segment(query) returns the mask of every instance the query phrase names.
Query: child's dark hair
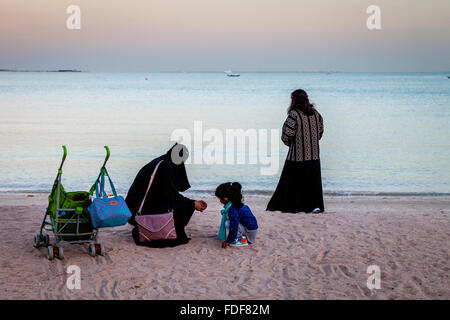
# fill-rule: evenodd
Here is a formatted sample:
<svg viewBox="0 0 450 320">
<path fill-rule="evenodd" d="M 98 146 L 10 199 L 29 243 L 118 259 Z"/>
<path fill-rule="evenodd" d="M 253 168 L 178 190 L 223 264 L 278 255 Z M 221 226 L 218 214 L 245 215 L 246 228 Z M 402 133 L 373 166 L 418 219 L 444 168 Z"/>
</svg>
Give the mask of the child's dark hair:
<svg viewBox="0 0 450 320">
<path fill-rule="evenodd" d="M 236 182 L 230 183 L 232 182 L 228 182 L 222 184 L 217 187 L 215 193 L 216 197 L 221 198 L 221 199 L 228 198 L 231 202 L 233 207 L 238 209 L 242 208 L 243 204 L 242 199 L 243 199 L 242 192 L 242 187 L 240 183 Z"/>
</svg>

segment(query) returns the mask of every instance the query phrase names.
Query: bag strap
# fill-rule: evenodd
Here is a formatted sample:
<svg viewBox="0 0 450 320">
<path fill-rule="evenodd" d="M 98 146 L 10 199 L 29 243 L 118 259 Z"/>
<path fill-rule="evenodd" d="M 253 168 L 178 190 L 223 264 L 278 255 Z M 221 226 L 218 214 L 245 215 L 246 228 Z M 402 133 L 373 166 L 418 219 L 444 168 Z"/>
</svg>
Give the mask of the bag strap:
<svg viewBox="0 0 450 320">
<path fill-rule="evenodd" d="M 106 199 L 107 197 L 107 195 L 104 189 L 105 186 L 104 179 L 105 174 L 108 178 L 110 184 L 111 190 L 115 198 L 116 196 L 117 198 L 117 193 L 113 183 L 107 170 L 105 166 L 104 169 L 104 175 L 102 175 L 103 181 L 102 186 L 103 184 L 103 198 Z"/>
<path fill-rule="evenodd" d="M 147 190 L 140 206 L 136 214 L 136 215 L 140 215 L 145 201 L 148 193 L 152 184 L 158 168 L 159 166 L 164 160 L 160 160 L 162 161 L 159 161 L 154 170 L 151 176 L 151 177 Z"/>
<path fill-rule="evenodd" d="M 96 180 L 95 187 L 96 197 L 98 198 L 102 197 L 105 201 L 107 198 L 107 194 L 105 191 L 105 181 L 104 176 L 107 176 L 114 196 L 117 197 L 117 193 L 113 183 L 106 168 L 104 166 L 101 170 L 100 177 L 100 189 L 98 185 L 99 183 L 98 179 L 97 182 Z"/>
</svg>

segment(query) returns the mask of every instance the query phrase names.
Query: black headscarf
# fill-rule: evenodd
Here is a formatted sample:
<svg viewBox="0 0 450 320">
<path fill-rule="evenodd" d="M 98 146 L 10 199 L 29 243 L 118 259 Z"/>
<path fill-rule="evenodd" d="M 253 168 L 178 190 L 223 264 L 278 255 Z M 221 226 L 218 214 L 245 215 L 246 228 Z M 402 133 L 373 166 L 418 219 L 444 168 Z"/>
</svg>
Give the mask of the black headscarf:
<svg viewBox="0 0 450 320">
<path fill-rule="evenodd" d="M 188 158 L 189 154 L 188 150 L 184 145 L 176 143 L 166 154 L 156 159 L 157 161 L 164 160 L 170 165 L 172 173 L 171 174 L 171 180 L 173 184 L 175 189 L 179 192 L 183 192 L 187 190 L 191 187 L 187 177 L 184 161 Z"/>
<path fill-rule="evenodd" d="M 128 222 L 135 225 L 134 216 L 138 210 L 144 197 L 150 181 L 150 178 L 157 164 L 163 160 L 159 167 L 143 207 L 142 214 L 153 214 L 164 213 L 171 209 L 175 210 L 183 206 L 193 207 L 193 201 L 184 197 L 178 193 L 188 190 L 190 187 L 185 167 L 184 162 L 188 157 L 188 150 L 184 145 L 176 143 L 167 153 L 154 159 L 142 168 L 138 173 L 132 185 L 129 190 L 126 198 L 126 202 L 134 217 Z"/>
</svg>

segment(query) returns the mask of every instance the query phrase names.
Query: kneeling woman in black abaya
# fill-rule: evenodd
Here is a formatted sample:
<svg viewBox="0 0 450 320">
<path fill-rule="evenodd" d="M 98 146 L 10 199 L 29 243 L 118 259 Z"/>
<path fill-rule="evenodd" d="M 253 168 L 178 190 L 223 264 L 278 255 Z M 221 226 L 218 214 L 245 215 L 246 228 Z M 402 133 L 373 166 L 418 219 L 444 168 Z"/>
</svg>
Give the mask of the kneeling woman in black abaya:
<svg viewBox="0 0 450 320">
<path fill-rule="evenodd" d="M 149 247 L 172 247 L 187 243 L 191 239 L 187 237 L 184 229 L 189 222 L 195 210 L 202 211 L 207 207 L 206 202 L 192 200 L 181 195 L 180 192 L 186 191 L 190 186 L 185 169 L 184 162 L 188 156 L 188 152 L 185 146 L 180 144 L 175 144 L 166 154 L 153 160 L 142 168 L 138 173 L 132 185 L 129 190 L 126 198 L 126 202 L 133 216 L 128 222 L 134 226 L 132 233 L 133 238 L 136 244 Z M 159 166 L 143 206 L 142 214 L 161 214 L 173 210 L 175 228 L 177 236 L 176 239 L 155 240 L 148 242 L 143 242 L 139 241 L 139 235 L 137 225 L 134 217 L 139 208 L 147 190 L 151 176 L 156 166 L 162 159 L 163 161 Z"/>
</svg>

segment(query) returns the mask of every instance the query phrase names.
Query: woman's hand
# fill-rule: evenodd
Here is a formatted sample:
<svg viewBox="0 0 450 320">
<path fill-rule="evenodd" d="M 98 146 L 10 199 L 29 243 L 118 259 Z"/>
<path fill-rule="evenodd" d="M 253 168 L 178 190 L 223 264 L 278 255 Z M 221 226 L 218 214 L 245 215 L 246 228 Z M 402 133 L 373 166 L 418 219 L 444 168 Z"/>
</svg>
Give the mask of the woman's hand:
<svg viewBox="0 0 450 320">
<path fill-rule="evenodd" d="M 225 241 L 222 243 L 222 248 L 226 249 L 227 248 L 229 247 L 229 243 Z"/>
<path fill-rule="evenodd" d="M 199 201 L 195 201 L 195 210 L 203 212 L 201 211 L 204 211 L 207 207 L 207 203 L 205 201 L 201 200 Z"/>
</svg>

